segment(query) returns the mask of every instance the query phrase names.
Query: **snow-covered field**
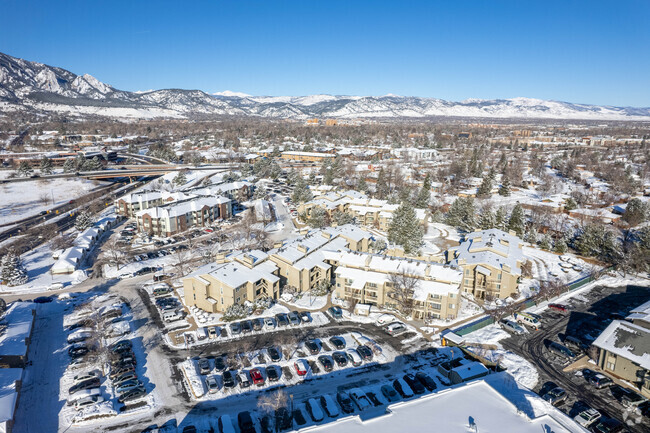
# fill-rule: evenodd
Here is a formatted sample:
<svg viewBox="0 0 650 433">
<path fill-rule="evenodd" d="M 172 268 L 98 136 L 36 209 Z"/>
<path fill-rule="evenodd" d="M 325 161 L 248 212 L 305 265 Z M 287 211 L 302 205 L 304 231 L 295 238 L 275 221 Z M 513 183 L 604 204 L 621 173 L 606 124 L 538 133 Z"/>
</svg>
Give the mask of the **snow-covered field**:
<svg viewBox="0 0 650 433">
<path fill-rule="evenodd" d="M 86 194 L 102 184 L 84 179 L 52 179 L 47 180 L 7 183 L 0 185 L 0 202 L 8 205 L 0 207 L 0 224 L 8 224 L 14 221 L 35 215 L 56 206 L 61 205 Z"/>
</svg>

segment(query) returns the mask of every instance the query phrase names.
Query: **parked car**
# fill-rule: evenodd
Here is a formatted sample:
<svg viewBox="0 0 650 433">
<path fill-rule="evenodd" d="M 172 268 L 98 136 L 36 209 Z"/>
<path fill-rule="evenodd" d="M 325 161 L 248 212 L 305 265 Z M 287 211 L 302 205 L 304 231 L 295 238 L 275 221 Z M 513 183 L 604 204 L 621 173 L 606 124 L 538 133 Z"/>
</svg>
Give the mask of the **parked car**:
<svg viewBox="0 0 650 433">
<path fill-rule="evenodd" d="M 279 380 L 279 377 L 278 370 L 275 366 L 271 365 L 265 368 L 266 376 L 267 377 L 269 381 L 274 382 Z"/>
<path fill-rule="evenodd" d="M 291 415 L 286 407 L 281 407 L 275 410 L 275 425 L 280 431 L 284 431 L 289 429 L 293 427 L 292 423 L 292 419 Z"/>
<path fill-rule="evenodd" d="M 118 366 L 111 369 L 109 376 L 110 379 L 113 380 L 118 377 L 124 374 L 132 372 L 135 372 L 135 366 L 132 364 L 123 364 L 125 365 Z"/>
<path fill-rule="evenodd" d="M 213 394 L 217 392 L 219 388 L 218 385 L 216 378 L 213 376 L 208 376 L 206 379 L 206 385 L 210 394 Z"/>
<path fill-rule="evenodd" d="M 541 324 L 539 318 L 531 314 L 522 312 L 514 312 L 514 318 L 517 323 L 523 324 L 532 328 L 536 330 L 540 330 Z"/>
<path fill-rule="evenodd" d="M 208 333 L 208 337 L 211 339 L 217 338 L 219 335 L 218 328 L 215 326 L 211 326 L 207 328 Z"/>
<path fill-rule="evenodd" d="M 352 348 L 348 348 L 346 351 L 347 359 L 351 362 L 353 366 L 357 367 L 361 365 L 362 363 L 362 359 L 357 350 Z"/>
<path fill-rule="evenodd" d="M 246 388 L 250 387 L 251 383 L 250 382 L 247 374 L 245 371 L 241 371 L 237 376 L 239 383 L 241 388 Z"/>
<path fill-rule="evenodd" d="M 264 325 L 269 329 L 273 329 L 276 327 L 276 323 L 274 319 L 270 317 L 266 317 L 265 319 L 264 317 Z"/>
<path fill-rule="evenodd" d="M 268 349 L 267 347 L 267 352 L 272 362 L 277 362 L 281 361 L 282 357 L 282 354 L 277 348 L 273 347 L 269 347 Z"/>
<path fill-rule="evenodd" d="M 414 375 L 420 382 L 428 391 L 432 391 L 436 389 L 437 386 L 435 381 L 430 376 L 423 372 L 418 372 Z"/>
<path fill-rule="evenodd" d="M 551 309 L 562 312 L 567 312 L 570 310 L 569 309 L 566 305 L 562 304 L 552 303 L 547 306 Z"/>
<path fill-rule="evenodd" d="M 605 376 L 602 374 L 596 374 L 589 379 L 589 383 L 594 386 L 598 389 L 601 389 L 605 387 L 613 385 L 613 381 L 609 378 Z"/>
<path fill-rule="evenodd" d="M 277 326 L 282 327 L 286 326 L 289 324 L 289 320 L 286 314 L 282 313 L 278 313 L 275 317 L 277 322 Z"/>
<path fill-rule="evenodd" d="M 242 330 L 241 326 L 239 322 L 234 322 L 229 325 L 231 335 L 236 335 L 240 334 Z"/>
<path fill-rule="evenodd" d="M 253 329 L 253 325 L 251 321 L 250 320 L 246 320 L 241 322 L 241 329 L 243 333 L 250 333 Z"/>
<path fill-rule="evenodd" d="M 48 296 L 41 296 L 36 298 L 32 301 L 35 303 L 39 303 L 41 304 L 45 303 L 49 303 L 53 301 L 53 298 Z"/>
<path fill-rule="evenodd" d="M 342 352 L 332 352 L 332 357 L 334 361 L 340 367 L 342 367 L 346 366 L 348 361 L 346 355 Z"/>
<path fill-rule="evenodd" d="M 619 421 L 615 419 L 611 418 L 601 418 L 596 424 L 592 426 L 591 430 L 595 433 L 619 433 L 624 431 L 625 425 Z"/>
<path fill-rule="evenodd" d="M 549 351 L 550 351 L 562 357 L 570 360 L 574 358 L 575 356 L 573 352 L 565 346 L 559 343 L 555 342 L 551 342 L 548 347 Z"/>
<path fill-rule="evenodd" d="M 238 414 L 238 423 L 241 433 L 256 433 L 255 427 L 251 415 L 247 410 Z"/>
<path fill-rule="evenodd" d="M 90 349 L 86 346 L 82 344 L 76 344 L 74 345 L 68 349 L 68 353 L 71 358 L 79 358 L 84 356 L 90 352 Z"/>
<path fill-rule="evenodd" d="M 296 371 L 296 373 L 300 376 L 304 376 L 309 372 L 310 368 L 310 367 L 306 360 L 301 358 L 301 359 L 296 360 L 294 363 L 294 367 Z"/>
<path fill-rule="evenodd" d="M 550 403 L 555 406 L 557 406 L 565 402 L 568 396 L 566 392 L 563 388 L 559 387 L 555 387 L 542 396 L 542 398 Z"/>
<path fill-rule="evenodd" d="M 123 403 L 134 400 L 144 397 L 147 393 L 145 388 L 143 387 L 138 387 L 140 388 L 135 388 L 123 394 L 118 397 L 118 402 Z"/>
<path fill-rule="evenodd" d="M 138 380 L 131 380 L 122 383 L 115 387 L 115 391 L 119 394 L 123 394 L 136 388 L 144 386 L 142 382 Z"/>
<path fill-rule="evenodd" d="M 340 412 L 333 398 L 329 395 L 325 395 L 320 397 L 320 403 L 327 416 L 331 418 L 335 418 L 339 416 Z"/>
<path fill-rule="evenodd" d="M 364 360 L 368 361 L 372 360 L 373 356 L 373 353 L 371 349 L 367 346 L 363 345 L 359 345 L 356 349 L 359 354 Z"/>
<path fill-rule="evenodd" d="M 316 399 L 310 398 L 306 403 L 306 408 L 314 422 L 321 422 L 324 418 L 324 414 L 321 408 Z"/>
<path fill-rule="evenodd" d="M 503 323 L 503 328 L 507 331 L 514 333 L 516 335 L 520 335 L 526 333 L 526 330 L 520 325 L 512 321 L 508 320 L 504 320 Z"/>
<path fill-rule="evenodd" d="M 256 318 L 252 320 L 252 327 L 254 331 L 261 331 L 264 325 L 264 321 L 260 318 Z"/>
<path fill-rule="evenodd" d="M 589 382 L 591 378 L 597 374 L 596 372 L 590 369 L 586 368 L 585 368 L 581 370 L 582 375 L 585 380 Z"/>
<path fill-rule="evenodd" d="M 85 407 L 93 405 L 104 401 L 103 397 L 99 395 L 94 395 L 96 396 L 91 396 L 79 399 L 74 402 L 74 404 L 75 410 L 79 410 Z"/>
<path fill-rule="evenodd" d="M 403 323 L 399 322 L 393 322 L 385 327 L 384 329 L 389 335 L 396 336 L 401 334 L 407 331 L 406 327 Z"/>
<path fill-rule="evenodd" d="M 382 396 L 383 395 L 388 401 L 389 402 L 394 402 L 399 400 L 399 396 L 395 389 L 390 384 L 386 384 L 381 387 Z"/>
<path fill-rule="evenodd" d="M 227 368 L 225 361 L 223 357 L 217 357 L 214 359 L 215 369 L 218 372 L 222 372 L 226 370 Z"/>
<path fill-rule="evenodd" d="M 348 394 L 344 392 L 338 392 L 337 395 L 337 401 L 341 407 L 342 411 L 346 413 L 352 413 L 354 410 L 352 401 Z"/>
<path fill-rule="evenodd" d="M 346 345 L 345 341 L 343 338 L 336 336 L 329 338 L 329 342 L 333 345 L 335 349 L 340 350 L 345 349 Z"/>
<path fill-rule="evenodd" d="M 222 376 L 225 388 L 232 388 L 236 386 L 236 377 L 234 372 L 230 370 L 226 370 L 228 371 L 224 371 Z"/>
<path fill-rule="evenodd" d="M 100 385 L 100 379 L 97 377 L 89 379 L 79 382 L 69 388 L 69 394 L 73 394 L 80 390 L 98 388 Z"/>
<path fill-rule="evenodd" d="M 111 351 L 115 353 L 125 350 L 130 349 L 132 349 L 132 342 L 129 340 L 120 340 L 112 345 L 111 347 Z"/>
<path fill-rule="evenodd" d="M 359 388 L 353 388 L 349 390 L 349 394 L 351 399 L 356 404 L 360 411 L 366 410 L 372 406 L 368 398 L 364 392 Z"/>
<path fill-rule="evenodd" d="M 304 345 L 307 349 L 311 355 L 315 355 L 319 353 L 320 351 L 320 347 L 317 342 L 313 340 L 309 340 L 304 343 Z"/>
<path fill-rule="evenodd" d="M 425 392 L 425 388 L 423 384 L 412 374 L 407 374 L 403 376 L 404 381 L 408 384 L 412 391 L 416 394 L 422 394 Z"/>
<path fill-rule="evenodd" d="M 589 408 L 582 411 L 574 417 L 574 420 L 583 427 L 588 428 L 593 424 L 597 422 L 601 417 L 600 412 L 593 408 Z"/>
<path fill-rule="evenodd" d="M 89 372 L 82 373 L 75 376 L 74 375 L 73 381 L 75 384 L 78 383 L 83 382 L 87 380 L 94 379 L 99 379 L 101 375 L 98 371 L 87 371 Z"/>
<path fill-rule="evenodd" d="M 297 311 L 293 311 L 287 314 L 290 324 L 296 326 L 300 324 L 301 322 L 300 316 L 298 312 Z"/>
<path fill-rule="evenodd" d="M 329 372 L 333 370 L 333 364 L 332 360 L 329 356 L 323 355 L 322 355 L 318 357 L 318 362 L 322 365 L 323 369 L 327 372 Z"/>
<path fill-rule="evenodd" d="M 260 386 L 264 385 L 265 381 L 263 376 L 258 368 L 254 368 L 249 371 L 249 373 L 253 384 Z"/>
<path fill-rule="evenodd" d="M 199 358 L 198 363 L 199 371 L 201 375 L 206 375 L 210 373 L 211 371 L 210 361 L 206 358 Z"/>
<path fill-rule="evenodd" d="M 305 311 L 301 311 L 300 314 L 301 321 L 305 323 L 308 323 L 312 321 L 312 319 L 309 312 Z"/>
<path fill-rule="evenodd" d="M 332 306 L 328 308 L 328 312 L 334 319 L 338 319 L 342 318 L 342 310 L 340 307 L 336 306 Z"/>
<path fill-rule="evenodd" d="M 404 398 L 408 398 L 413 397 L 414 393 L 413 392 L 407 383 L 402 379 L 395 379 L 392 385 L 395 390 Z"/>
</svg>

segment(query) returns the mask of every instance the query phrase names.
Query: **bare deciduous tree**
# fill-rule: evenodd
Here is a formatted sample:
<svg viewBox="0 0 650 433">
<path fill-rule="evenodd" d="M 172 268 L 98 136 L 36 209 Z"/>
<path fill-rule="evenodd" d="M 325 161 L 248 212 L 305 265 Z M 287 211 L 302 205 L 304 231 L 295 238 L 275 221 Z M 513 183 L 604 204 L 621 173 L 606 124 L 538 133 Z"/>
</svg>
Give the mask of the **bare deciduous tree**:
<svg viewBox="0 0 650 433">
<path fill-rule="evenodd" d="M 414 294 L 420 283 L 419 279 L 412 277 L 413 273 L 409 272 L 408 268 L 399 273 L 390 274 L 389 279 L 390 287 L 388 295 L 395 303 L 398 310 L 405 315 L 409 315 L 413 309 L 414 303 Z"/>
</svg>

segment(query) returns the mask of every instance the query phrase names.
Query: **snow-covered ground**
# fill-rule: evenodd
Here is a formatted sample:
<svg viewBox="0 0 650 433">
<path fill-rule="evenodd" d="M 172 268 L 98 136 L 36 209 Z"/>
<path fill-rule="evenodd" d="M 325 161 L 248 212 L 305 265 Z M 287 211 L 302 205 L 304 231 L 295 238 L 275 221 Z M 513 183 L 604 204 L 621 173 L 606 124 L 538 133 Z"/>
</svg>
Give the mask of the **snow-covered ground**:
<svg viewBox="0 0 650 433">
<path fill-rule="evenodd" d="M 35 215 L 84 195 L 102 185 L 101 183 L 78 178 L 64 179 L 55 179 L 8 183 L 0 184 L 0 202 L 6 204 L 0 208 L 0 224 L 8 224 L 14 221 Z"/>
<path fill-rule="evenodd" d="M 328 301 L 329 295 L 319 296 L 312 296 L 308 294 L 304 294 L 298 298 L 298 297 L 288 293 L 284 293 L 281 297 L 284 302 L 288 305 L 292 306 L 302 310 L 320 310 L 326 306 Z"/>
</svg>

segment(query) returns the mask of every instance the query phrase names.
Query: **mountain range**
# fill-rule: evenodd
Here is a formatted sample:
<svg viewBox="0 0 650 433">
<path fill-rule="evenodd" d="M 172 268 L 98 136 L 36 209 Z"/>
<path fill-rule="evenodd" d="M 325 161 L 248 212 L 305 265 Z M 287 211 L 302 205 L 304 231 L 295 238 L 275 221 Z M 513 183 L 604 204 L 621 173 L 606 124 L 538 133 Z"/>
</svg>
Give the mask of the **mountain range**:
<svg viewBox="0 0 650 433">
<path fill-rule="evenodd" d="M 278 96 L 255 96 L 228 91 L 211 94 L 198 90 L 169 89 L 134 92 L 119 90 L 87 74 L 77 75 L 64 69 L 21 59 L 0 53 L 0 114 L 14 111 L 84 117 L 97 116 L 116 118 L 191 118 L 199 116 L 250 116 L 291 119 L 326 118 L 352 119 L 367 118 L 425 118 L 437 116 L 479 118 L 618 120 L 650 121 L 650 107 L 640 108 L 592 105 L 524 98 L 486 100 L 474 99 L 456 102 L 433 98 L 396 96 L 349 96 L 313 95 L 300 97 Z"/>
</svg>

